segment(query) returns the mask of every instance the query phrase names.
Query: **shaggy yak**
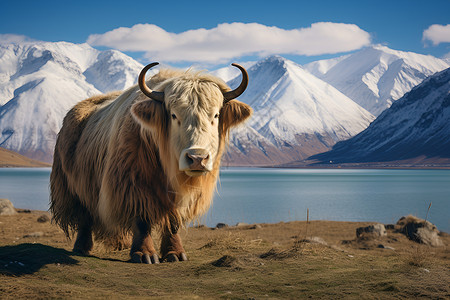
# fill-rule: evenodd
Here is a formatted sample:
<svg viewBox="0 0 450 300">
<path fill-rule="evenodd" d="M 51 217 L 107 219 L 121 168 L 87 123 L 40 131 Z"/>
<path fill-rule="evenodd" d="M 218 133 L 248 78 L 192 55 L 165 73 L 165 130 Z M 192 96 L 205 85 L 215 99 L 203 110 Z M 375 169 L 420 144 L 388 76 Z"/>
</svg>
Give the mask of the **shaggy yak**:
<svg viewBox="0 0 450 300">
<path fill-rule="evenodd" d="M 221 80 L 208 74 L 191 71 L 162 70 L 146 83 L 145 78 L 147 71 L 159 63 L 151 63 L 141 71 L 137 85 L 121 93 L 112 93 L 87 99 L 74 106 L 65 117 L 56 142 L 51 178 L 51 210 L 54 220 L 64 231 L 68 237 L 76 230 L 77 236 L 73 251 L 87 256 L 93 246 L 93 233 L 97 240 L 107 242 L 113 240 L 120 241 L 120 237 L 131 231 L 133 235 L 130 254 L 132 262 L 145 263 L 160 263 L 150 233 L 156 230 L 161 234 L 161 258 L 166 261 L 188 260 L 177 232 L 179 227 L 206 212 L 209 208 L 219 173 L 219 166 L 230 128 L 246 120 L 253 112 L 249 106 L 234 99 L 245 91 L 248 81 L 248 73 L 240 65 L 232 64 L 242 71 L 242 83 L 233 91 Z"/>
</svg>

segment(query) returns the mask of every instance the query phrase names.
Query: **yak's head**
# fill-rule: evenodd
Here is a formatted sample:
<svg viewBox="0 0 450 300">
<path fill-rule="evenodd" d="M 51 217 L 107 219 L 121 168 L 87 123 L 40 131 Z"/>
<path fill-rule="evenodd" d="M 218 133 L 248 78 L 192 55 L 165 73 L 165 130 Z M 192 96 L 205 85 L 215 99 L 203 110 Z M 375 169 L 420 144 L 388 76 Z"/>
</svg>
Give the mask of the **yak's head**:
<svg viewBox="0 0 450 300">
<path fill-rule="evenodd" d="M 141 91 L 151 99 L 133 104 L 132 113 L 141 125 L 151 130 L 159 142 L 166 145 L 159 145 L 159 151 L 170 152 L 161 154 L 177 162 L 179 170 L 192 177 L 205 174 L 213 169 L 216 161 L 220 159 L 221 151 L 226 135 L 230 128 L 246 120 L 251 115 L 252 110 L 248 105 L 234 99 L 243 93 L 248 83 L 248 75 L 245 69 L 238 64 L 232 64 L 242 71 L 242 81 L 237 89 L 230 91 L 224 82 L 213 76 L 205 74 L 192 72 L 178 72 L 175 76 L 166 78 L 154 87 L 163 91 L 152 91 L 145 82 L 145 75 L 147 71 L 159 63 L 151 63 L 141 71 L 139 78 L 139 84 Z"/>
</svg>

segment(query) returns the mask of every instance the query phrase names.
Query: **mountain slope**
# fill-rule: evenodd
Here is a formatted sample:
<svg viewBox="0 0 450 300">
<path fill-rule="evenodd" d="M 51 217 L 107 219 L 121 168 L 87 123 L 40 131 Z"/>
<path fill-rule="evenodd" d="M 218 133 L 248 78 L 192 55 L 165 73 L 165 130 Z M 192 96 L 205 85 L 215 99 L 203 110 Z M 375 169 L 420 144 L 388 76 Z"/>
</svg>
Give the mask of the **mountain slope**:
<svg viewBox="0 0 450 300">
<path fill-rule="evenodd" d="M 215 70 L 210 73 L 215 76 L 220 78 L 226 82 L 227 82 L 233 79 L 241 74 L 240 70 L 230 65 L 230 66 L 223 67 Z M 256 62 L 254 61 L 249 61 L 247 62 L 239 62 L 240 65 L 247 69 L 251 68 Z"/>
<path fill-rule="evenodd" d="M 17 153 L 0 147 L 0 168 L 9 167 L 50 167 L 50 165 L 39 161 L 37 161 L 21 155 Z"/>
<path fill-rule="evenodd" d="M 51 162 L 57 133 L 62 125 L 62 120 L 68 110 L 79 101 L 94 95 L 114 90 L 121 90 L 135 83 L 137 75 L 143 66 L 118 51 L 98 51 L 85 44 L 78 45 L 64 42 L 50 43 L 0 45 L 0 122 L 0 146 L 41 161 Z"/>
<path fill-rule="evenodd" d="M 345 163 L 378 162 L 400 160 L 406 160 L 420 157 L 442 159 L 450 159 L 450 68 L 432 76 L 413 89 L 384 112 L 365 130 L 353 138 L 336 144 L 331 151 L 310 157 L 312 159 L 324 162 Z"/>
<path fill-rule="evenodd" d="M 394 102 L 420 83 L 429 76 L 450 67 L 447 61 L 430 56 L 427 56 L 409 52 L 396 51 L 379 45 L 366 48 L 353 54 L 338 58 L 315 62 L 305 65 L 306 69 L 316 76 L 335 87 L 343 93 L 373 114 L 377 116 Z"/>
<path fill-rule="evenodd" d="M 310 74 L 295 63 L 278 56 L 273 56 L 259 62 L 248 70 L 251 80 L 247 89 L 239 100 L 249 104 L 254 110 L 254 114 L 245 127 L 233 132 L 230 141 L 229 153 L 227 162 L 234 161 L 242 164 L 247 160 L 248 164 L 276 164 L 308 157 L 313 154 L 325 151 L 338 141 L 348 138 L 358 133 L 367 127 L 374 117 L 347 97 L 328 84 Z M 232 87 L 239 85 L 240 78 L 237 78 L 228 83 Z"/>
</svg>

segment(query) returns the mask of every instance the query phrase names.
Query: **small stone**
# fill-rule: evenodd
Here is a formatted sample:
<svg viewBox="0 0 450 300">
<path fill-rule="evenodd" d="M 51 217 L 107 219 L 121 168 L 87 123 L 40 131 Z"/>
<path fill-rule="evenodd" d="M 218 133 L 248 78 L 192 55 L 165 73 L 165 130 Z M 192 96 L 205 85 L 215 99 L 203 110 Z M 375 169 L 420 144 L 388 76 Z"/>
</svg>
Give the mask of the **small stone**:
<svg viewBox="0 0 450 300">
<path fill-rule="evenodd" d="M 252 225 L 252 226 L 248 228 L 251 229 L 261 229 L 262 227 L 262 226 L 258 224 L 254 224 L 256 225 Z"/>
<path fill-rule="evenodd" d="M 328 245 L 322 238 L 318 237 L 314 236 L 316 237 L 306 238 L 299 241 L 302 242 L 316 244 Z"/>
<path fill-rule="evenodd" d="M 219 223 L 214 227 L 217 229 L 225 228 L 229 226 L 228 225 L 224 223 Z"/>
<path fill-rule="evenodd" d="M 37 222 L 41 223 L 45 223 L 50 221 L 50 219 L 48 215 L 44 214 L 42 215 L 37 218 Z"/>
<path fill-rule="evenodd" d="M 238 222 L 235 226 L 238 227 L 242 227 L 247 226 L 250 224 L 242 222 Z"/>
<path fill-rule="evenodd" d="M 25 238 L 36 238 L 41 237 L 45 234 L 42 232 L 35 232 L 22 236 Z"/>
<path fill-rule="evenodd" d="M 383 249 L 391 250 L 395 250 L 395 248 L 388 246 L 382 245 L 384 244 L 380 244 L 376 247 Z"/>
</svg>

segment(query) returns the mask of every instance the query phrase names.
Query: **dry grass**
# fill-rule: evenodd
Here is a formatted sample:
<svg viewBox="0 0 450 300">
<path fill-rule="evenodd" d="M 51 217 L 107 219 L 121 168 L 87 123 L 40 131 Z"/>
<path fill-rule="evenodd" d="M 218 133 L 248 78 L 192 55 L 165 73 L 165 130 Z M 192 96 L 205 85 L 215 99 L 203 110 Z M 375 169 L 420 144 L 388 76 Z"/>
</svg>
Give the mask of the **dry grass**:
<svg viewBox="0 0 450 300">
<path fill-rule="evenodd" d="M 41 213 L 22 213 L 15 216 L 0 217 L 0 299 L 11 299 L 29 298 L 38 299 L 58 298 L 69 299 L 104 298 L 121 299 L 154 297 L 183 299 L 202 298 L 266 298 L 279 299 L 318 298 L 383 299 L 424 297 L 437 299 L 450 297 L 449 282 L 450 259 L 448 247 L 434 248 L 412 242 L 399 233 L 388 231 L 388 237 L 373 241 L 355 241 L 355 229 L 368 223 L 334 222 L 320 221 L 261 224 L 261 228 L 243 227 L 232 227 L 215 230 L 208 228 L 190 228 L 182 233 L 189 261 L 180 263 L 153 265 L 128 264 L 128 250 L 116 251 L 107 251 L 97 246 L 91 257 L 76 256 L 70 250 L 72 246 L 59 229 L 49 223 L 40 223 L 36 221 Z M 376 246 L 381 243 L 392 246 L 395 250 L 380 249 Z M 24 237 L 34 232 L 43 232 L 40 236 Z M 446 244 L 450 244 L 450 238 L 447 234 L 443 239 Z M 317 237 L 321 238 L 327 243 L 319 243 Z M 352 241 L 342 245 L 343 240 Z"/>
<path fill-rule="evenodd" d="M 405 261 L 408 265 L 418 267 L 424 267 L 431 263 L 431 256 L 433 252 L 430 246 L 421 246 L 413 245 L 410 250 L 406 251 L 404 258 Z"/>
</svg>

